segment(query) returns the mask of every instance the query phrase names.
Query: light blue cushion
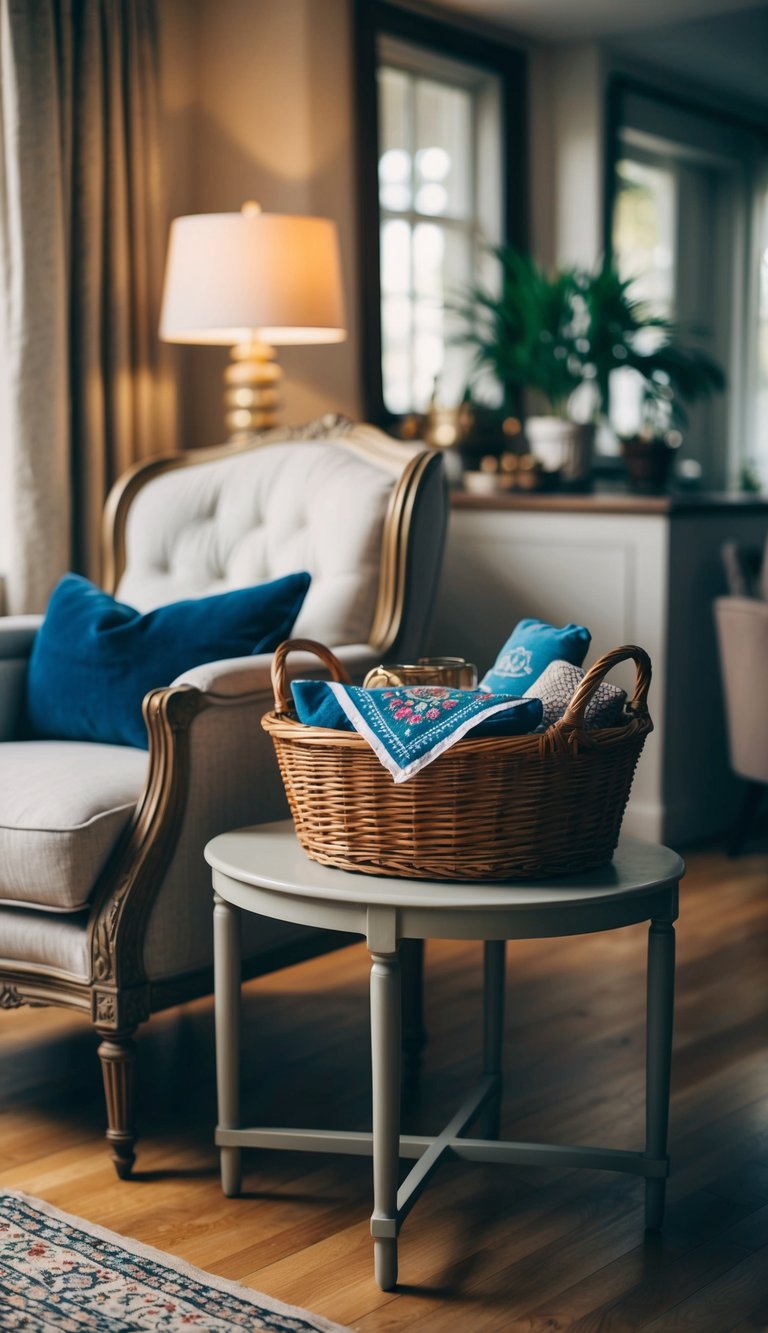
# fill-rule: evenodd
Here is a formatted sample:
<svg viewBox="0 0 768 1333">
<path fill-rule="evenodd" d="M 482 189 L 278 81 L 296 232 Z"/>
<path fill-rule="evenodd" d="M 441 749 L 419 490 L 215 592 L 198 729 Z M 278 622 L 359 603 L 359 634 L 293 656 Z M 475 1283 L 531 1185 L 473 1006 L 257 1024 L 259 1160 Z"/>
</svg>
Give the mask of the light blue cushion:
<svg viewBox="0 0 768 1333">
<path fill-rule="evenodd" d="M 55 588 L 42 625 L 34 640 L 27 678 L 27 709 L 29 726 L 33 736 L 131 745 L 147 749 L 148 739 L 141 711 L 142 699 L 150 689 L 166 686 L 185 670 L 212 661 L 270 651 L 289 635 L 310 583 L 310 576 L 302 571 L 267 583 L 214 596 L 171 603 L 144 614 L 119 602 L 79 575 L 66 574 Z"/>
<path fill-rule="evenodd" d="M 501 650 L 493 666 L 480 683 L 480 688 L 496 693 L 526 691 L 553 661 L 562 660 L 580 667 L 590 646 L 591 634 L 585 627 L 571 624 L 558 628 L 536 619 L 523 619 L 517 625 Z"/>
</svg>

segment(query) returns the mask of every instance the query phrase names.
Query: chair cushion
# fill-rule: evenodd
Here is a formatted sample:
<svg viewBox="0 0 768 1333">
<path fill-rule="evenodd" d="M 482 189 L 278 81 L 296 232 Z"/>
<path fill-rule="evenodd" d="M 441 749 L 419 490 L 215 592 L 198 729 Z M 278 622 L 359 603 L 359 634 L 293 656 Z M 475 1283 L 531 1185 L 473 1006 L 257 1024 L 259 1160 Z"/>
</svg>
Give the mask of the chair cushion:
<svg viewBox="0 0 768 1333">
<path fill-rule="evenodd" d="M 271 651 L 289 634 L 311 580 L 307 573 L 295 573 L 271 582 L 215 596 L 172 603 L 144 614 L 114 599 L 79 575 L 67 574 L 56 587 L 32 649 L 27 679 L 27 710 L 33 736 L 132 745 L 147 748 L 148 738 L 140 707 L 148 690 L 168 685 L 186 669 L 212 661 Z"/>
<path fill-rule="evenodd" d="M 0 901 L 58 912 L 72 912 L 82 909 L 88 901 L 95 882 L 115 842 L 126 825 L 143 788 L 147 766 L 147 753 L 130 747 L 56 741 L 27 741 L 0 743 Z"/>
</svg>

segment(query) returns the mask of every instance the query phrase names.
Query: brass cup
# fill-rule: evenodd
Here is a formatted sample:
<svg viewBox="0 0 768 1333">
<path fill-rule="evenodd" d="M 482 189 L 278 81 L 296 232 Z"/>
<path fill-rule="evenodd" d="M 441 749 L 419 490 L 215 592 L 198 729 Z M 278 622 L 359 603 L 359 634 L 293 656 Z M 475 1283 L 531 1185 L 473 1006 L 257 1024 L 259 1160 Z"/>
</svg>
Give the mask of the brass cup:
<svg viewBox="0 0 768 1333">
<path fill-rule="evenodd" d="M 459 657 L 424 657 L 411 664 L 399 664 L 379 665 L 368 672 L 362 684 L 368 689 L 392 686 L 425 685 L 435 685 L 460 689 L 474 689 L 477 685 L 477 667 Z"/>
</svg>

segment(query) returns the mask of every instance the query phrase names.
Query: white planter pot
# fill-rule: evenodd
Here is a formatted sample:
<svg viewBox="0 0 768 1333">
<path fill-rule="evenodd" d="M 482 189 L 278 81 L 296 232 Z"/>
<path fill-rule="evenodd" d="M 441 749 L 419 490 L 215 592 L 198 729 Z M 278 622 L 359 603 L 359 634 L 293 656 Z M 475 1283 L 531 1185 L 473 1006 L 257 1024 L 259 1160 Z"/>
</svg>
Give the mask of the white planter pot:
<svg viewBox="0 0 768 1333">
<path fill-rule="evenodd" d="M 580 424 L 554 417 L 529 417 L 525 424 L 525 435 L 530 451 L 541 464 L 545 472 L 560 472 L 564 480 L 571 482 L 584 481 L 589 477 L 594 439 L 594 426 L 590 424 Z"/>
</svg>

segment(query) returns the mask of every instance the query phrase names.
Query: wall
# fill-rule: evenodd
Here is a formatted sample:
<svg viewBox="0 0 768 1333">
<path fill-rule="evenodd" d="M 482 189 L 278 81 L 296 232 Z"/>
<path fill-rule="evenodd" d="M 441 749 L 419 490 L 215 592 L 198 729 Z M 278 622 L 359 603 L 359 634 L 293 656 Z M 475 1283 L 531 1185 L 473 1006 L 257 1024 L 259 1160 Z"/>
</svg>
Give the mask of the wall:
<svg viewBox="0 0 768 1333">
<path fill-rule="evenodd" d="M 330 410 L 359 416 L 357 325 L 358 300 L 354 213 L 351 21 L 349 0 L 235 0 L 160 0 L 161 93 L 165 117 L 166 188 L 169 219 L 183 212 L 236 211 L 245 199 L 257 199 L 266 211 L 326 215 L 335 219 L 340 231 L 349 341 L 336 346 L 282 349 L 278 357 L 285 373 L 282 418 L 288 423 L 303 421 Z M 216 443 L 223 436 L 221 375 L 228 356 L 222 348 L 175 348 L 180 390 L 180 447 Z"/>
<path fill-rule="evenodd" d="M 169 219 L 182 212 L 238 209 L 245 198 L 257 198 L 265 209 L 324 214 L 335 218 L 340 230 L 347 305 L 348 342 L 339 346 L 283 349 L 279 358 L 285 371 L 284 420 L 295 423 L 331 409 L 361 416 L 358 265 L 356 251 L 352 15 L 352 0 L 161 0 L 162 96 L 166 122 L 165 152 Z M 650 71 L 596 42 L 536 43 L 507 32 L 504 37 L 527 50 L 530 63 L 529 172 L 531 250 L 541 262 L 593 264 L 603 250 L 605 90 L 609 74 L 619 69 L 647 77 L 661 87 L 685 89 L 668 71 Z M 222 434 L 221 373 L 228 357 L 221 349 L 197 347 L 174 351 L 180 388 L 180 444 L 197 445 L 215 442 Z M 439 15 L 435 8 L 412 2 L 411 8 Z M 464 17 L 465 25 L 487 33 L 488 29 Z M 718 92 L 717 104 L 730 101 Z"/>
<path fill-rule="evenodd" d="M 592 268 L 603 247 L 605 61 L 601 50 L 594 42 L 533 47 L 529 53 L 530 85 L 530 167 L 531 247 L 536 258 L 545 265 L 577 264 Z"/>
</svg>

